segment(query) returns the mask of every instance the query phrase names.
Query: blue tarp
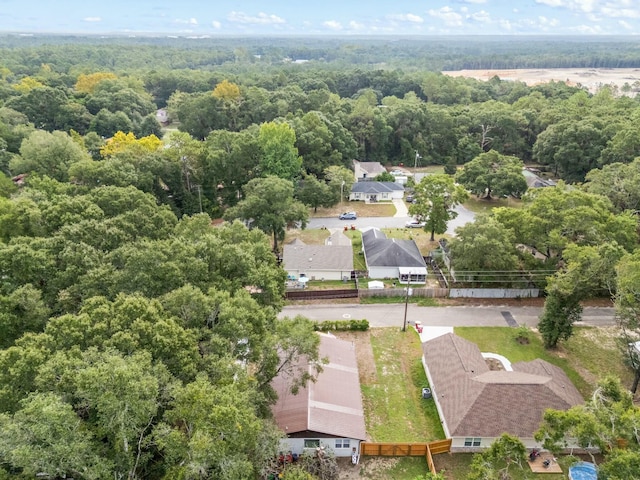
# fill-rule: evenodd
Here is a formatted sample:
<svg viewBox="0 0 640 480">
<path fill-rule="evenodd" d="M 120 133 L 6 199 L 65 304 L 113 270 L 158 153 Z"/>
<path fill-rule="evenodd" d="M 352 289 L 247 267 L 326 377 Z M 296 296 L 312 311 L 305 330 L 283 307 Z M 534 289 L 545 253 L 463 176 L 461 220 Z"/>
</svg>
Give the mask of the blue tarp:
<svg viewBox="0 0 640 480">
<path fill-rule="evenodd" d="M 596 467 L 593 463 L 587 462 L 580 462 L 569 468 L 569 480 L 597 480 L 597 474 Z"/>
</svg>

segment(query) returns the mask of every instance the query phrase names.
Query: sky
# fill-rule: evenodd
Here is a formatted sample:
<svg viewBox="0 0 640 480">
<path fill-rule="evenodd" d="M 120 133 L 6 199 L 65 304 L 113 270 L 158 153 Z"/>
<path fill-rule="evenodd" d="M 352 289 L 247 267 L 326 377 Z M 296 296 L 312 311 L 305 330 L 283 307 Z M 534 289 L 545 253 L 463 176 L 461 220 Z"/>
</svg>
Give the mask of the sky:
<svg viewBox="0 0 640 480">
<path fill-rule="evenodd" d="M 160 34 L 184 36 L 256 35 L 260 36 L 311 35 L 341 36 L 346 35 L 634 35 L 640 32 L 640 0 L 391 0 L 163 0 L 0 0 L 0 32 L 98 34 Z"/>
</svg>

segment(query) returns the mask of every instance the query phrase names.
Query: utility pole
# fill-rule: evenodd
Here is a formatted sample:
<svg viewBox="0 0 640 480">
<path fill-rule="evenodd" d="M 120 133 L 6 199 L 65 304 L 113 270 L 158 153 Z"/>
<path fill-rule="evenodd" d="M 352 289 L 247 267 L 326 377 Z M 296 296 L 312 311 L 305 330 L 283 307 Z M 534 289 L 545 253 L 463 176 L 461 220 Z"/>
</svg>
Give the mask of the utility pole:
<svg viewBox="0 0 640 480">
<path fill-rule="evenodd" d="M 409 272 L 408 276 L 408 280 L 406 289 L 405 304 L 404 315 L 403 326 L 402 331 L 405 332 L 406 331 L 407 317 L 408 301 L 410 288 L 411 272 Z"/>
</svg>

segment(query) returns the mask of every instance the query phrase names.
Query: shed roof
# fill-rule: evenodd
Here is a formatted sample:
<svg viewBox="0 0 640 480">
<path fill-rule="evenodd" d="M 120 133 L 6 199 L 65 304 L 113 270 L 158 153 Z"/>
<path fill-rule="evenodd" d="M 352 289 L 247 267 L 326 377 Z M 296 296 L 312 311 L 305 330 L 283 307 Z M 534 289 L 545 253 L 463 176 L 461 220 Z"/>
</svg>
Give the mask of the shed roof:
<svg viewBox="0 0 640 480">
<path fill-rule="evenodd" d="M 279 376 L 273 380 L 272 385 L 278 394 L 278 402 L 271 408 L 278 427 L 289 434 L 306 431 L 312 431 L 342 438 L 366 439 L 366 433 L 355 348 L 352 343 L 324 334 L 320 334 L 320 357 L 329 359 L 329 363 L 325 364 L 315 383 L 311 382 L 296 395 L 289 393 L 290 383 L 287 377 Z M 300 362 L 299 368 L 310 368 L 308 363 Z"/>
<path fill-rule="evenodd" d="M 450 333 L 423 343 L 423 353 L 432 381 L 432 389 L 440 405 L 450 435 L 458 437 L 496 437 L 506 432 L 520 437 L 531 437 L 538 428 L 544 412 L 548 408 L 563 410 L 582 403 L 584 399 L 561 369 L 541 359 L 513 364 L 513 371 L 490 371 L 477 345 Z"/>
</svg>

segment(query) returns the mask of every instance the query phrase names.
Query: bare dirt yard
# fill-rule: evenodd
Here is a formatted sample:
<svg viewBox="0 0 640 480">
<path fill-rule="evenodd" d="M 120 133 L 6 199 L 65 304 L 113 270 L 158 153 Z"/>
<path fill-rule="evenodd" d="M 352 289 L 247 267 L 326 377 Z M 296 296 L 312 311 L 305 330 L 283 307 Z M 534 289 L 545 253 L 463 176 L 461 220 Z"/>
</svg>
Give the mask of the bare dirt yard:
<svg viewBox="0 0 640 480">
<path fill-rule="evenodd" d="M 521 69 L 499 70 L 476 70 L 442 71 L 443 74 L 455 77 L 461 76 L 485 81 L 495 76 L 503 80 L 519 80 L 530 86 L 553 81 L 569 83 L 569 85 L 586 87 L 590 93 L 596 93 L 602 86 L 609 85 L 615 86 L 623 90 L 626 83 L 631 89 L 624 94 L 635 95 L 640 84 L 640 69 L 634 68 L 607 69 L 595 68 L 588 69 L 583 68 L 564 68 L 560 69 Z"/>
</svg>

